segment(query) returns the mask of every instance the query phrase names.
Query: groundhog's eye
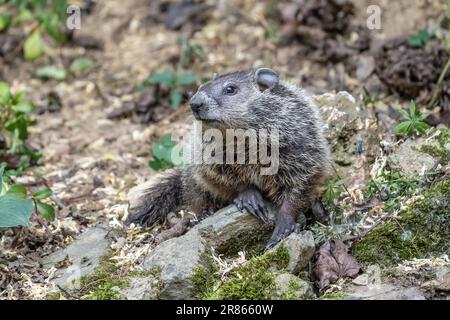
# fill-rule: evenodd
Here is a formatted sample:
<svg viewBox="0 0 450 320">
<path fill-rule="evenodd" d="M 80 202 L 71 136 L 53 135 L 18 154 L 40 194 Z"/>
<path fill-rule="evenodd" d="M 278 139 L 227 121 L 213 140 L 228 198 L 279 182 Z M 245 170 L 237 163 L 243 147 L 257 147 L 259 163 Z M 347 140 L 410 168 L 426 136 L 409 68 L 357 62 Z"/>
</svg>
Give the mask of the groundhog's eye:
<svg viewBox="0 0 450 320">
<path fill-rule="evenodd" d="M 228 95 L 233 95 L 237 93 L 238 92 L 238 88 L 232 85 L 230 85 L 226 86 L 223 90 L 223 94 Z"/>
</svg>

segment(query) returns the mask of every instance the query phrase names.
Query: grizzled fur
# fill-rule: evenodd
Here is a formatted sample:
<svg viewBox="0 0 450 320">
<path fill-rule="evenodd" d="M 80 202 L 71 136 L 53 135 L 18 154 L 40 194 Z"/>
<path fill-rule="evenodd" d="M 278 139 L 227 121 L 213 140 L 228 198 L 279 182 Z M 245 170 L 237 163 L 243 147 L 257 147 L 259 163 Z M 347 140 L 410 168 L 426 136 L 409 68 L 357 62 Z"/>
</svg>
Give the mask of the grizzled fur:
<svg viewBox="0 0 450 320">
<path fill-rule="evenodd" d="M 196 119 L 201 120 L 206 128 L 213 127 L 224 131 L 228 128 L 239 129 L 279 129 L 279 169 L 276 175 L 260 176 L 260 164 L 210 164 L 192 165 L 182 170 L 176 170 L 161 180 L 159 184 L 150 186 L 144 193 L 139 204 L 132 208 L 129 221 L 147 225 L 151 225 L 163 218 L 168 212 L 183 208 L 199 213 L 205 210 L 214 209 L 231 203 L 244 188 L 254 188 L 260 192 L 263 197 L 278 206 L 288 207 L 290 211 L 297 213 L 308 208 L 317 194 L 317 190 L 328 170 L 329 150 L 322 131 L 323 127 L 318 111 L 305 91 L 283 81 L 278 81 L 278 76 L 270 69 L 252 69 L 219 76 L 201 86 L 191 100 Z M 231 95 L 224 95 L 224 88 L 229 85 L 238 88 L 238 93 Z M 201 106 L 194 110 L 194 105 Z"/>
</svg>

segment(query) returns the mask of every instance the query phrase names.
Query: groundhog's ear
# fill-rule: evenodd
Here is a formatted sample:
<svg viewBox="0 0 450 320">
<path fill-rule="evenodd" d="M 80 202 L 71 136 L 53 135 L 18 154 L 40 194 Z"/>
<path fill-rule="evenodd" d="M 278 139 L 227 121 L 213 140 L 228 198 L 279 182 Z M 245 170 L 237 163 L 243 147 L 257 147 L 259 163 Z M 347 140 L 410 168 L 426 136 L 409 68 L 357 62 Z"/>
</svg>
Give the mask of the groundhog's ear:
<svg viewBox="0 0 450 320">
<path fill-rule="evenodd" d="M 256 83 L 260 86 L 261 91 L 271 88 L 275 86 L 279 83 L 279 77 L 277 73 L 273 70 L 269 68 L 260 68 L 256 70 L 255 75 L 255 79 Z"/>
</svg>

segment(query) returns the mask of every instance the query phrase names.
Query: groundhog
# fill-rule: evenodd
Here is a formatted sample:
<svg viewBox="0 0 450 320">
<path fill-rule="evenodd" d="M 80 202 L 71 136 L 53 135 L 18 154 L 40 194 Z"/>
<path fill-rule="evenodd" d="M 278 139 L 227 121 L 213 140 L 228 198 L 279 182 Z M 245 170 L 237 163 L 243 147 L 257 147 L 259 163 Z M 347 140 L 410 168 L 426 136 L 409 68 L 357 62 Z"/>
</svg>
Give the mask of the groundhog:
<svg viewBox="0 0 450 320">
<path fill-rule="evenodd" d="M 225 133 L 227 129 L 260 130 L 278 132 L 277 141 L 272 141 L 271 148 L 277 148 L 278 156 L 277 170 L 274 174 L 261 175 L 261 162 L 249 163 L 249 154 L 242 163 L 195 163 L 180 169 L 171 170 L 164 174 L 153 184 L 145 188 L 133 206 L 129 208 L 129 216 L 126 222 L 150 226 L 164 219 L 169 212 L 185 209 L 200 214 L 234 203 L 241 210 L 246 210 L 263 222 L 267 222 L 269 214 L 264 201 L 269 201 L 278 209 L 275 215 L 275 227 L 267 248 L 271 248 L 281 240 L 300 228 L 296 221 L 296 215 L 309 208 L 317 195 L 318 188 L 328 174 L 329 150 L 323 131 L 323 124 L 313 101 L 305 91 L 289 83 L 280 80 L 276 72 L 268 68 L 257 68 L 220 75 L 200 86 L 190 100 L 191 109 L 196 120 L 201 122 L 203 131 L 213 128 Z M 244 153 L 249 151 L 249 141 L 245 141 Z M 231 145 L 221 141 L 215 141 L 223 146 Z M 225 159 L 224 153 L 218 157 Z"/>
</svg>

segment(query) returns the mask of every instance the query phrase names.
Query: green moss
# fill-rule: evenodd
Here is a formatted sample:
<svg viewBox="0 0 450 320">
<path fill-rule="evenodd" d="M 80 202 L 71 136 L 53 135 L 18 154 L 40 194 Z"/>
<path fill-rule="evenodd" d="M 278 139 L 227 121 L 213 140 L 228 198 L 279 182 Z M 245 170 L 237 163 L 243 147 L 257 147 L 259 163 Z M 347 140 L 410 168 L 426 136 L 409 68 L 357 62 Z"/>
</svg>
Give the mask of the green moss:
<svg viewBox="0 0 450 320">
<path fill-rule="evenodd" d="M 211 294 L 216 284 L 220 279 L 218 272 L 219 271 L 218 267 L 211 256 L 206 252 L 204 252 L 201 257 L 202 266 L 195 268 L 191 280 L 193 284 L 193 293 L 197 298 L 201 299 Z"/>
<path fill-rule="evenodd" d="M 302 296 L 298 293 L 303 289 L 303 285 L 300 283 L 294 280 L 291 280 L 288 285 L 288 289 L 287 292 L 284 293 L 281 298 L 283 300 L 298 300 L 306 298 Z"/>
<path fill-rule="evenodd" d="M 437 139 L 439 144 L 438 146 L 423 145 L 420 149 L 421 152 L 426 153 L 436 158 L 440 158 L 440 165 L 448 165 L 450 162 L 450 152 L 445 145 L 450 144 L 450 132 L 447 128 L 442 128 L 438 129 L 440 133 Z M 432 131 L 431 135 L 434 133 Z"/>
<path fill-rule="evenodd" d="M 233 270 L 230 274 L 229 279 L 221 282 L 217 267 L 211 257 L 206 258 L 206 264 L 202 267 L 195 269 L 192 279 L 194 286 L 194 293 L 198 298 L 207 300 L 226 299 L 252 300 L 255 299 L 269 299 L 272 293 L 275 288 L 274 275 L 269 269 L 274 266 L 279 270 L 283 269 L 287 266 L 289 259 L 288 251 L 281 245 L 277 250 L 268 252 L 260 256 L 256 256 L 252 258 L 245 264 Z"/>
<path fill-rule="evenodd" d="M 326 293 L 321 296 L 320 299 L 328 299 L 335 300 L 339 299 L 339 300 L 344 298 L 347 295 L 343 292 L 340 291 L 336 292 Z"/>
<path fill-rule="evenodd" d="M 108 254 L 101 258 L 98 266 L 93 273 L 93 274 L 85 276 L 80 279 L 80 289 L 77 295 L 81 295 L 82 299 L 91 300 L 112 300 L 119 299 L 119 293 L 117 289 L 125 287 L 129 284 L 129 279 L 117 275 L 117 268 L 114 263 L 110 260 L 111 254 Z"/>
<path fill-rule="evenodd" d="M 434 254 L 448 253 L 450 242 L 450 180 L 448 180 L 437 183 L 423 194 L 423 198 L 416 200 L 407 207 L 401 210 L 398 216 L 376 228 L 352 248 L 353 253 L 359 262 L 366 264 L 377 264 L 387 267 L 395 265 L 404 260 L 409 260 L 416 258 L 425 257 Z"/>
</svg>

